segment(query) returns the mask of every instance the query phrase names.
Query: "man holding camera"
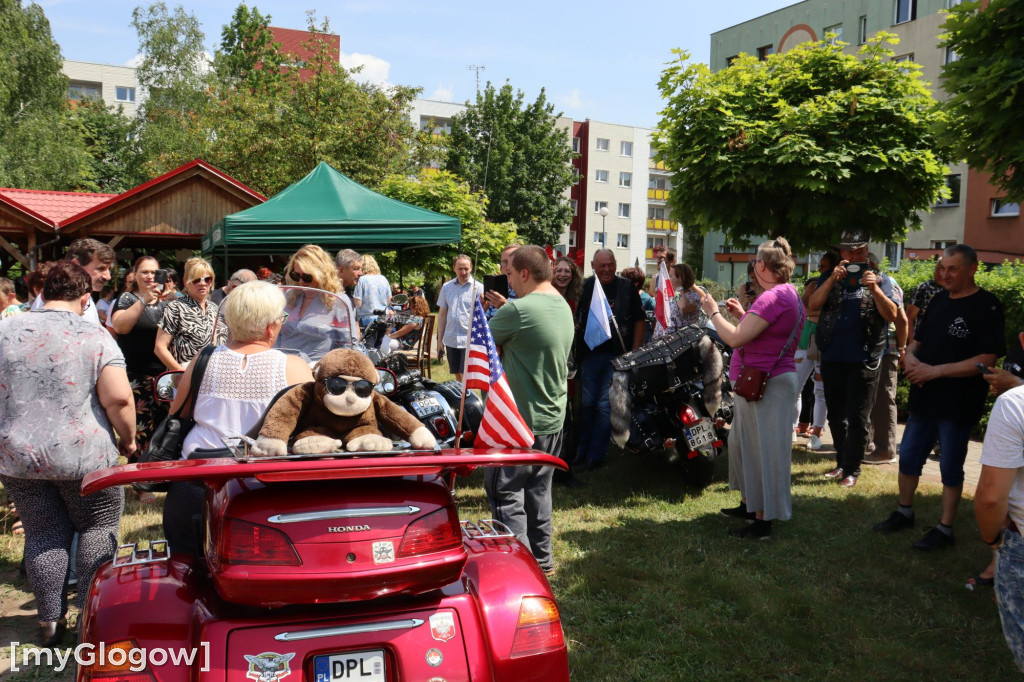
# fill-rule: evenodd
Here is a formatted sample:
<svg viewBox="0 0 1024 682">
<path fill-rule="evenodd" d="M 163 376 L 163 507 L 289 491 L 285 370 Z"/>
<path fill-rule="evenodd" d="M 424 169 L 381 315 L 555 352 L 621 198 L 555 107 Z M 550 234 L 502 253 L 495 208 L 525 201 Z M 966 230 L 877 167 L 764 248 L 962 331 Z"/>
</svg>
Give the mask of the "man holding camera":
<svg viewBox="0 0 1024 682">
<path fill-rule="evenodd" d="M 816 340 L 821 353 L 821 366 L 829 425 L 836 451 L 836 467 L 825 474 L 826 478 L 839 481 L 841 487 L 850 488 L 856 485 L 869 436 L 870 419 L 885 345 L 888 323 L 896 321 L 898 308 L 890 280 L 879 276 L 868 264 L 868 235 L 860 230 L 849 230 L 842 235 L 840 246 L 840 262 L 829 275 L 822 277 L 808 302 L 808 313 L 820 312 Z"/>
<path fill-rule="evenodd" d="M 947 248 L 942 259 L 941 292 L 936 294 L 904 357 L 904 373 L 911 383 L 908 419 L 899 452 L 899 507 L 889 518 L 875 525 L 875 530 L 886 533 L 913 527 L 915 520 L 912 504 L 925 461 L 937 439 L 940 446 L 940 469 L 943 486 L 941 521 L 912 546 L 916 549 L 927 551 L 953 545 L 952 525 L 962 493 L 967 447 L 971 432 L 982 416 L 988 385 L 982 377 L 982 370 L 989 368 L 997 358 L 1005 354 L 1004 315 L 999 299 L 976 284 L 977 254 L 970 246 L 959 244 Z"/>
</svg>

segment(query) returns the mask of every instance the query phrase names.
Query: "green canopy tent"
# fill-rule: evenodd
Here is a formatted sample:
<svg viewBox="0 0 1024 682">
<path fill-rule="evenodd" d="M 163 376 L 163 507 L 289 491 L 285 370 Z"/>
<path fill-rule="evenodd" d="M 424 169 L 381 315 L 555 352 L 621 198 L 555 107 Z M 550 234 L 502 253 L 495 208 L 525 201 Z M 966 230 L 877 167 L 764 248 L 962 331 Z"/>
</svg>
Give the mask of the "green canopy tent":
<svg viewBox="0 0 1024 682">
<path fill-rule="evenodd" d="M 350 248 L 361 251 L 388 251 L 459 242 L 461 235 L 459 219 L 405 203 L 377 193 L 350 179 L 326 163 L 322 161 L 312 172 L 260 205 L 226 216 L 202 237 L 202 250 L 205 255 L 222 259 L 227 270 L 229 257 L 259 255 L 290 255 L 304 244 L 316 244 L 329 251 Z"/>
</svg>

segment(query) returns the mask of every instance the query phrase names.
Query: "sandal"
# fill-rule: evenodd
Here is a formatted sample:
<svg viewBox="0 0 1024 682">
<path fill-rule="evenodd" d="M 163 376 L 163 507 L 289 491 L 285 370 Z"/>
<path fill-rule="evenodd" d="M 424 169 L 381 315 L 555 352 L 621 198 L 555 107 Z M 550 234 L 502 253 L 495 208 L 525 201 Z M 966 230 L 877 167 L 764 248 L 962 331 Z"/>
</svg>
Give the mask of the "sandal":
<svg viewBox="0 0 1024 682">
<path fill-rule="evenodd" d="M 25 531 L 23 525 L 21 518 L 17 518 L 14 522 L 11 527 L 11 535 L 23 535 Z"/>
<path fill-rule="evenodd" d="M 983 587 L 994 587 L 994 577 L 983 577 L 980 573 L 967 579 L 965 584 L 965 588 L 970 591 L 975 591 L 976 588 Z"/>
</svg>

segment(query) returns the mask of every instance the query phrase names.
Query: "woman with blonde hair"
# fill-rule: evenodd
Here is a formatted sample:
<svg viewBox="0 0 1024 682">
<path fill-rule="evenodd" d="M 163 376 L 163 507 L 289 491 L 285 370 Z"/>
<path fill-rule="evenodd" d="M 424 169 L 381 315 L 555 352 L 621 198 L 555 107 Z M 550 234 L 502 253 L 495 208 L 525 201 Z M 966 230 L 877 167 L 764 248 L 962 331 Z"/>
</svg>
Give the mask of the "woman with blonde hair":
<svg viewBox="0 0 1024 682">
<path fill-rule="evenodd" d="M 726 301 L 726 309 L 740 321 L 735 326 L 723 317 L 713 296 L 705 294 L 701 305 L 721 338 L 730 346 L 739 350 L 733 354 L 729 378 L 735 385 L 742 369 L 762 370 L 768 377 L 762 399 L 756 400 L 735 395 L 735 415 L 729 440 L 729 486 L 741 492 L 741 503 L 736 507 L 721 510 L 724 515 L 754 522 L 731 532 L 736 537 L 769 538 L 772 519 L 787 520 L 791 517 L 791 471 L 793 407 L 798 391 L 794 355 L 806 315 L 799 294 L 789 281 L 794 265 L 788 242 L 782 237 L 760 244 L 752 273 L 761 292 L 747 312 L 734 297 Z"/>
<path fill-rule="evenodd" d="M 226 329 L 217 327 L 218 306 L 208 297 L 213 288 L 214 274 L 211 265 L 203 258 L 191 258 L 184 265 L 184 289 L 182 297 L 171 301 L 164 310 L 155 341 L 154 353 L 170 371 L 180 371 L 207 345 L 215 345 L 226 339 Z"/>
<path fill-rule="evenodd" d="M 375 317 L 374 312 L 385 309 L 391 298 L 391 286 L 387 279 L 382 275 L 378 264 L 372 255 L 363 255 L 363 262 L 362 273 L 352 293 L 353 302 L 360 325 L 365 328 Z"/>
<path fill-rule="evenodd" d="M 342 294 L 343 290 L 333 259 L 320 247 L 315 245 L 304 245 L 290 258 L 285 268 L 285 286 L 303 287 L 287 291 L 285 311 L 287 318 L 278 338 L 276 347 L 302 351 L 313 361 L 317 361 L 329 350 L 347 345 L 359 338 L 359 332 L 353 312 L 346 298 L 333 296 L 329 294 Z M 329 293 L 317 294 L 315 288 Z"/>
</svg>

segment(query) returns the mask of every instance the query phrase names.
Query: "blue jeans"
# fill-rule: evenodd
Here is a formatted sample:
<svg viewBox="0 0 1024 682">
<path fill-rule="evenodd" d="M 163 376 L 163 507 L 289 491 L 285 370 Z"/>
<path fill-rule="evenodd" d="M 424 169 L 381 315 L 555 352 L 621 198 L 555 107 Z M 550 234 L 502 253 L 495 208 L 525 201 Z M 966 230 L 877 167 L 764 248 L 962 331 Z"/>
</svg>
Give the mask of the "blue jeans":
<svg viewBox="0 0 1024 682">
<path fill-rule="evenodd" d="M 919 477 L 929 454 L 938 440 L 940 447 L 940 469 L 942 484 L 949 487 L 958 487 L 963 485 L 964 477 L 964 465 L 972 426 L 944 419 L 916 415 L 912 413 L 908 418 L 899 450 L 899 471 L 905 475 Z"/>
<path fill-rule="evenodd" d="M 606 458 L 610 437 L 610 421 L 609 390 L 614 370 L 610 361 L 615 357 L 612 353 L 600 353 L 590 352 L 584 359 L 580 371 L 582 390 L 582 402 L 581 423 L 589 426 L 580 429 L 580 437 L 577 453 L 577 459 L 595 463 L 601 462 Z"/>
<path fill-rule="evenodd" d="M 995 593 L 1005 639 L 1020 670 L 1024 671 L 1024 539 L 1019 532 L 1006 529 L 1003 533 L 1003 541 L 996 554 Z"/>
</svg>

